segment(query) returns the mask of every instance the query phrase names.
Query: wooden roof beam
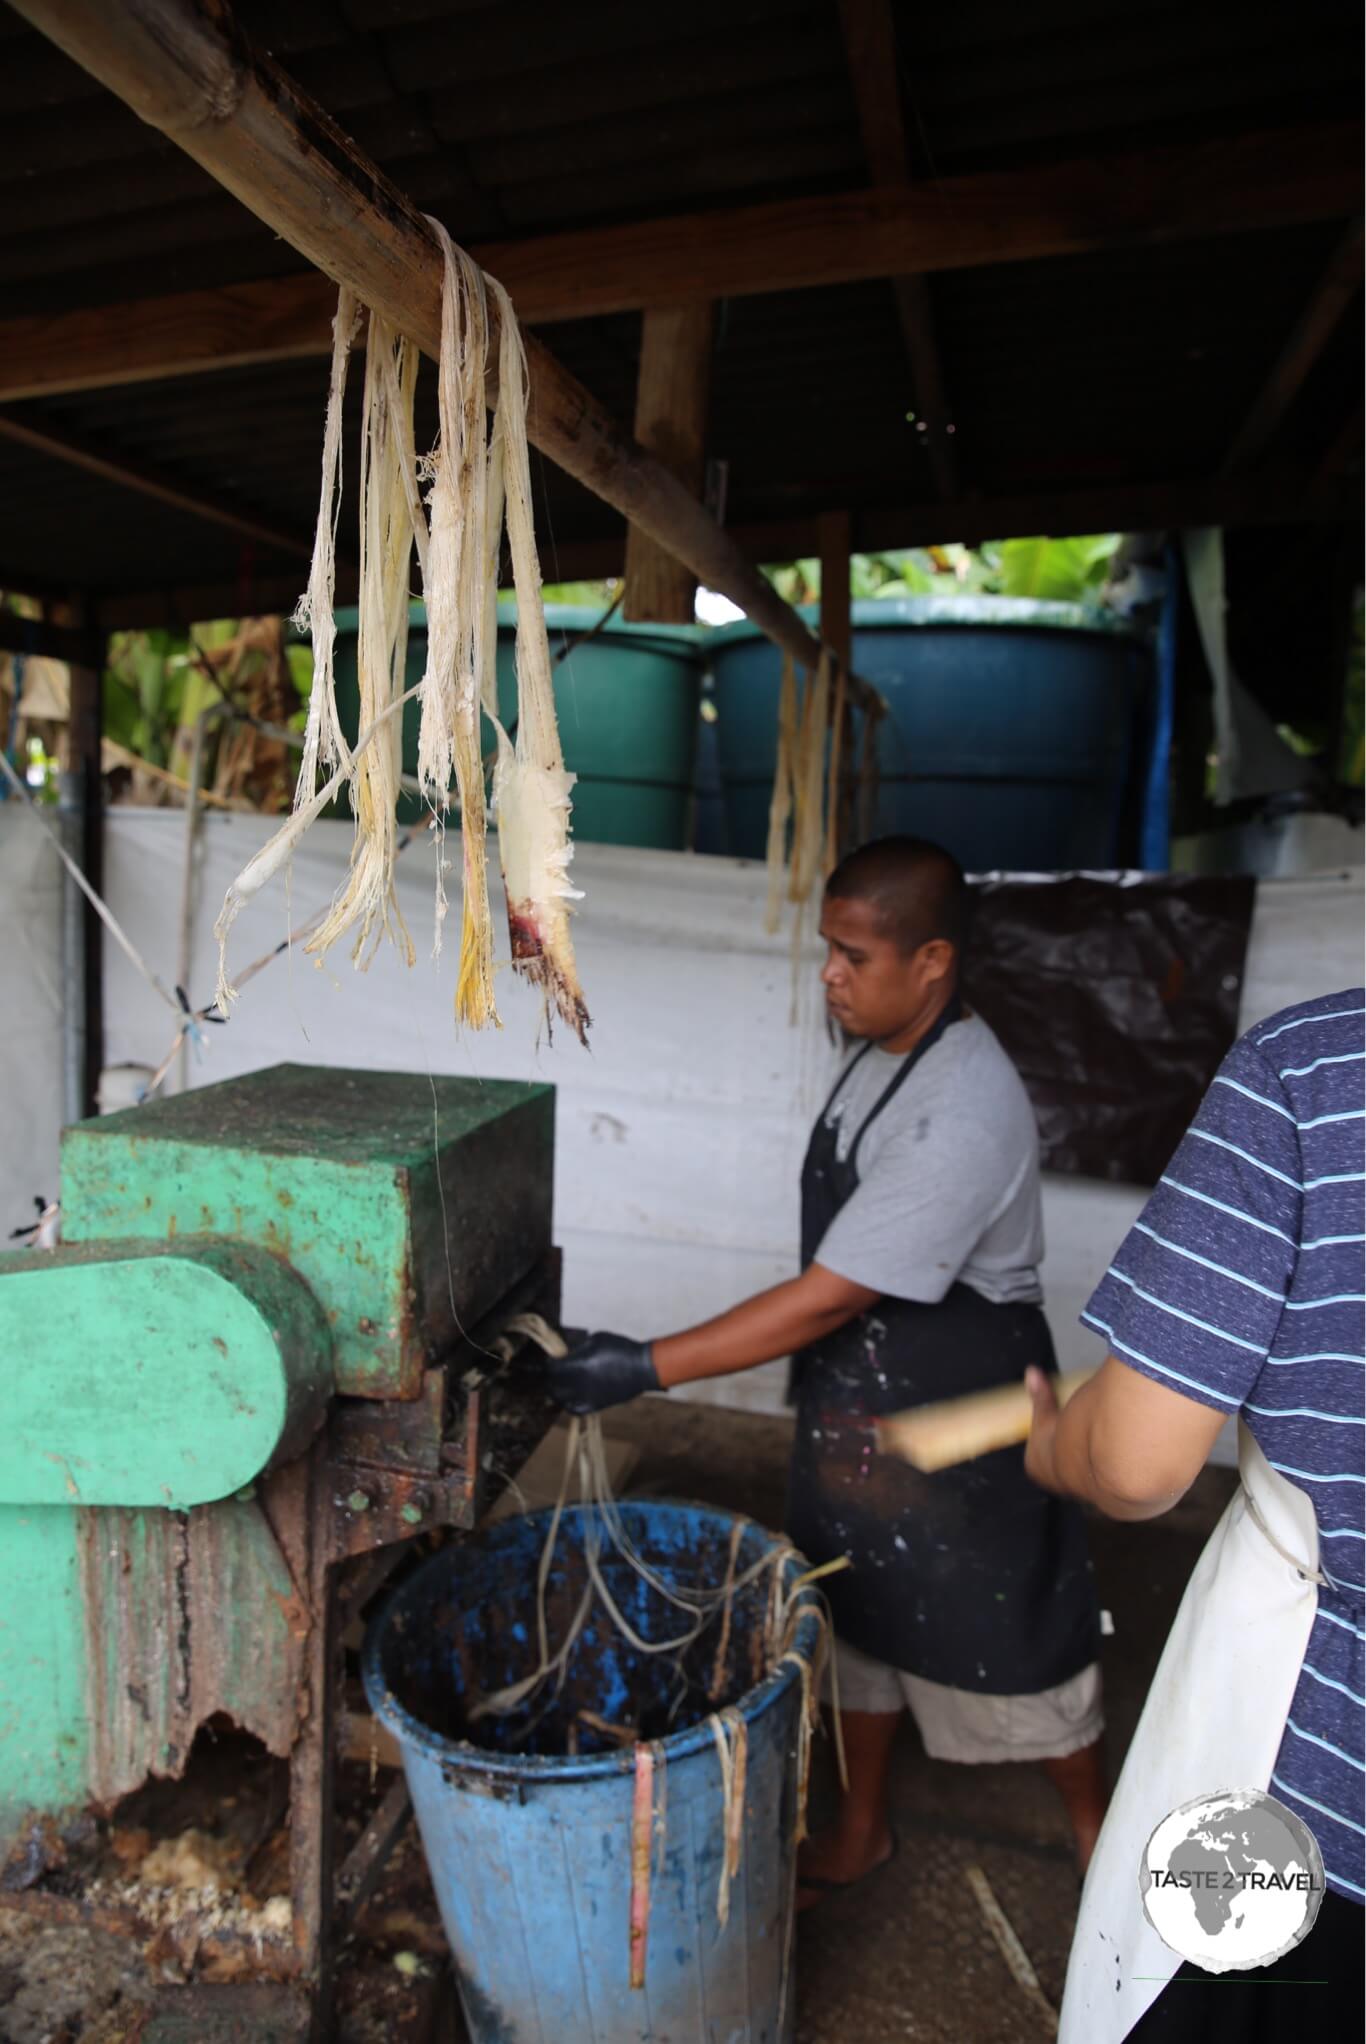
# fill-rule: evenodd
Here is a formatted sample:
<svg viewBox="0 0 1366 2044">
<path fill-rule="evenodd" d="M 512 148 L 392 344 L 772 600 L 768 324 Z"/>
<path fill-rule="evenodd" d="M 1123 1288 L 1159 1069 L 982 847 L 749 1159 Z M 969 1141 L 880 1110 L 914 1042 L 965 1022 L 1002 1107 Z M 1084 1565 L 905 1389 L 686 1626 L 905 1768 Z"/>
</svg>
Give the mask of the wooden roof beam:
<svg viewBox="0 0 1366 2044">
<path fill-rule="evenodd" d="M 1358 218 L 1342 237 L 1229 449 L 1223 465 L 1226 472 L 1232 473 L 1252 466 L 1275 435 L 1338 326 L 1350 302 L 1361 287 L 1363 275 L 1363 223 Z"/>
<path fill-rule="evenodd" d="M 874 187 L 911 187 L 910 158 L 902 110 L 895 24 L 888 0 L 839 0 L 846 56 L 870 179 Z M 923 430 L 929 467 L 942 497 L 957 495 L 958 478 L 951 438 L 953 429 L 926 277 L 904 273 L 892 279 L 893 297 L 908 358 L 919 416 L 915 422 L 918 434 Z"/>
<path fill-rule="evenodd" d="M 1092 252 L 1117 245 L 1167 242 L 1352 216 L 1360 210 L 1361 126 L 1348 123 L 1303 128 L 864 191 L 811 197 L 473 247 L 475 257 L 507 286 L 523 324 L 533 326 L 673 305 Z M 133 383 L 223 367 L 327 354 L 336 293 L 327 276 L 312 273 L 51 315 L 27 315 L 0 320 L 0 401 Z M 45 14 L 48 0 L 21 0 L 19 12 Z"/>
<path fill-rule="evenodd" d="M 222 0 L 19 0 L 17 11 L 151 125 L 163 132 L 313 265 L 343 284 L 435 359 L 439 354 L 444 263 L 441 249 L 425 216 L 271 59 L 254 50 Z M 685 562 L 700 581 L 732 598 L 760 629 L 809 667 L 819 656 L 819 645 L 805 625 L 681 483 L 643 452 L 541 343 L 526 334 L 529 435 L 542 452 Z"/>
<path fill-rule="evenodd" d="M 1332 478 L 1274 469 L 1239 478 L 1182 479 L 1148 484 L 1094 486 L 1025 497 L 967 498 L 948 503 L 930 497 L 920 502 L 867 507 L 855 513 L 848 533 L 841 529 L 839 545 L 874 551 L 959 540 L 969 542 L 1035 534 L 1246 525 L 1346 522 L 1360 518 L 1360 482 L 1350 475 Z M 261 576 L 244 597 L 237 586 L 196 584 L 192 587 L 125 592 L 100 598 L 99 619 L 105 629 L 218 616 L 247 601 L 255 611 L 288 610 L 298 593 L 292 581 Z M 760 564 L 819 554 L 823 516 L 813 513 L 734 527 L 731 534 L 750 560 Z M 558 542 L 557 567 L 563 579 L 589 579 L 621 573 L 625 549 L 625 533 Z M 354 581 L 338 569 L 339 600 L 349 600 Z"/>
</svg>

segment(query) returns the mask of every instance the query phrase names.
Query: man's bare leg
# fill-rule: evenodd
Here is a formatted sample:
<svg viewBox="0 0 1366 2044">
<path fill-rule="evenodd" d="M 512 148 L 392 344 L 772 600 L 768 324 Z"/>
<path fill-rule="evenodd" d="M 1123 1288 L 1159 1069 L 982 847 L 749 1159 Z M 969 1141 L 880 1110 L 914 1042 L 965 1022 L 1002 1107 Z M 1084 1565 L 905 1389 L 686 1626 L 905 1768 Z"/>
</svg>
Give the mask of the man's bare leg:
<svg viewBox="0 0 1366 2044">
<path fill-rule="evenodd" d="M 1109 1800 L 1104 1763 L 1103 1741 L 1097 1740 L 1090 1745 L 1064 1757 L 1046 1759 L 1040 1764 L 1062 1797 L 1073 1832 L 1079 1869 L 1084 1874 L 1091 1858 Z"/>
<path fill-rule="evenodd" d="M 837 1885 L 854 1881 L 889 1858 L 894 1844 L 888 1816 L 888 1792 L 892 1753 L 902 1711 L 886 1713 L 843 1711 L 840 1718 L 848 1775 L 848 1789 L 841 1796 L 833 1826 L 802 1844 L 798 1862 L 798 1908 L 817 1900 L 819 1889 L 802 1890 L 804 1875 Z"/>
</svg>

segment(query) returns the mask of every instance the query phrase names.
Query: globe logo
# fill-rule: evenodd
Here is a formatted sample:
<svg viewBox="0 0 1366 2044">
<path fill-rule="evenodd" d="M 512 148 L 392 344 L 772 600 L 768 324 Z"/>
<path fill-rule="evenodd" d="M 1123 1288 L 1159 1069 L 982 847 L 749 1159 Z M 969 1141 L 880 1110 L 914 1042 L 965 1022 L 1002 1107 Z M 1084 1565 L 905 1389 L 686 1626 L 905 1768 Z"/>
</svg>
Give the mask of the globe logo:
<svg viewBox="0 0 1366 2044">
<path fill-rule="evenodd" d="M 1308 1827 L 1277 1799 L 1258 1789 L 1229 1789 L 1182 1804 L 1155 1828 L 1142 1855 L 1139 1878 L 1144 1912 L 1155 1931 L 1181 1958 L 1215 1974 L 1267 1965 L 1302 1942 L 1315 1922 L 1325 1886 L 1321 1851 Z"/>
</svg>

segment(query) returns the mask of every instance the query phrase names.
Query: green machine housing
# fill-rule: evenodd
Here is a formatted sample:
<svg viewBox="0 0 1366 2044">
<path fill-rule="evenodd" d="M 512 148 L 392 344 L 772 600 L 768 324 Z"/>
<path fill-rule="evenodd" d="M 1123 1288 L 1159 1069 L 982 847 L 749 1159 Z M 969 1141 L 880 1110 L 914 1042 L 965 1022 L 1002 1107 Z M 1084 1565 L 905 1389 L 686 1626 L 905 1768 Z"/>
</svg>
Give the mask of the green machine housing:
<svg viewBox="0 0 1366 2044">
<path fill-rule="evenodd" d="M 516 1468 L 552 1420 L 538 1353 L 500 1330 L 528 1309 L 558 1318 L 560 1269 L 552 1243 L 554 1092 L 546 1085 L 283 1066 L 70 1127 L 62 1144 L 62 1248 L 0 1255 L 0 1365 L 6 1382 L 0 1470 L 0 1860 L 35 1907 L 67 1820 L 184 1768 L 198 1727 L 221 1712 L 290 1762 L 293 1937 L 263 1968 L 319 1989 L 344 1872 L 331 1866 L 331 1762 L 341 1695 L 341 1630 L 418 1533 L 473 1524 L 491 1498 L 492 1471 Z"/>
</svg>

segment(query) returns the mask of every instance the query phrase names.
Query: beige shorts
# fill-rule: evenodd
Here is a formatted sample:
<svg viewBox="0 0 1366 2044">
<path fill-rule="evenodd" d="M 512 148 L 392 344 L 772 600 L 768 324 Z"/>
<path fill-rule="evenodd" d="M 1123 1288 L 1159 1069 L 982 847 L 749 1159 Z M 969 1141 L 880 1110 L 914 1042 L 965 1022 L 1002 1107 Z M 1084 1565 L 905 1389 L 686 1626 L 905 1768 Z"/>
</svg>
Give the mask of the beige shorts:
<svg viewBox="0 0 1366 2044">
<path fill-rule="evenodd" d="M 934 1759 L 966 1763 L 1032 1762 L 1065 1757 L 1094 1743 L 1104 1727 L 1099 1664 L 1093 1663 L 1061 1685 L 1038 1693 L 1019 1696 L 984 1694 L 938 1684 L 880 1663 L 839 1639 L 835 1655 L 839 1706 L 845 1710 L 886 1714 L 907 1707 L 916 1721 L 927 1754 Z M 827 1676 L 827 1701 L 833 1697 L 833 1685 Z"/>
</svg>

